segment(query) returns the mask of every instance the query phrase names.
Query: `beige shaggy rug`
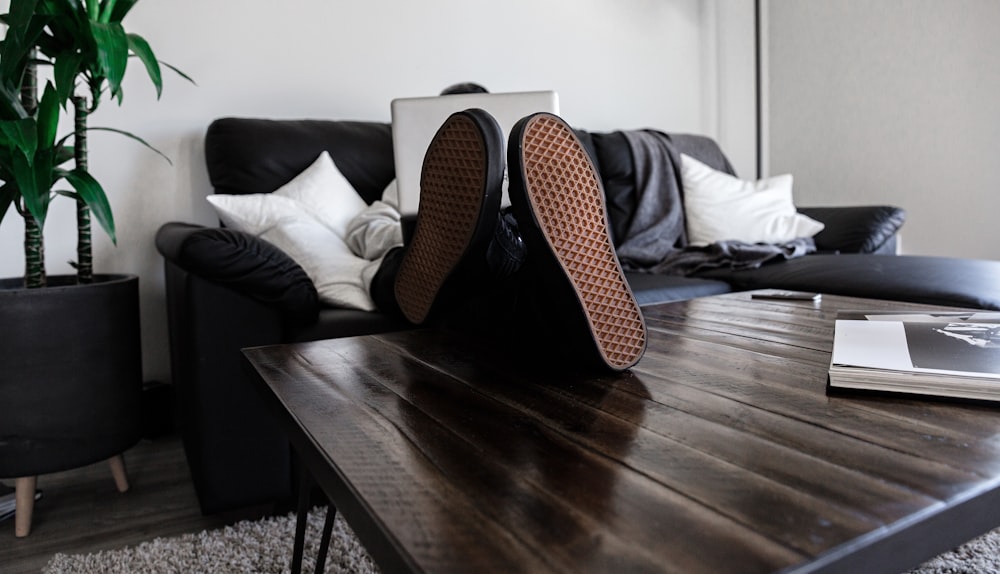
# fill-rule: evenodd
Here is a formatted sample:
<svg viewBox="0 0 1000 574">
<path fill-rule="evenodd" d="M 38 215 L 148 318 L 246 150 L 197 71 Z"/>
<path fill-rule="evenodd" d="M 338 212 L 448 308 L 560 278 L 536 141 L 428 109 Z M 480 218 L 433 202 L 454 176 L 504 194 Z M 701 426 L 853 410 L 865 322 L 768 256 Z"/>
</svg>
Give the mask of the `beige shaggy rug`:
<svg viewBox="0 0 1000 574">
<path fill-rule="evenodd" d="M 56 554 L 43 569 L 43 574 L 267 574 L 290 573 L 295 527 L 295 513 L 285 516 L 243 521 L 221 529 L 169 538 L 159 538 L 123 549 L 76 555 Z M 333 532 L 324 572 L 332 574 L 376 574 L 380 572 L 339 513 L 335 519 Z M 326 513 L 326 508 L 315 508 L 308 515 L 302 572 L 313 573 Z"/>
<path fill-rule="evenodd" d="M 285 516 L 237 523 L 230 527 L 172 538 L 160 538 L 124 549 L 77 555 L 56 554 L 43 570 L 43 574 L 129 574 L 138 573 L 161 574 L 270 574 L 289 573 L 296 517 L 293 513 Z M 908 574 L 1000 574 L 1000 528 L 951 551 L 934 558 Z M 378 574 L 378 569 L 339 514 L 336 519 L 325 571 L 334 574 Z M 313 572 L 326 511 L 318 508 L 309 513 L 303 572 Z"/>
</svg>

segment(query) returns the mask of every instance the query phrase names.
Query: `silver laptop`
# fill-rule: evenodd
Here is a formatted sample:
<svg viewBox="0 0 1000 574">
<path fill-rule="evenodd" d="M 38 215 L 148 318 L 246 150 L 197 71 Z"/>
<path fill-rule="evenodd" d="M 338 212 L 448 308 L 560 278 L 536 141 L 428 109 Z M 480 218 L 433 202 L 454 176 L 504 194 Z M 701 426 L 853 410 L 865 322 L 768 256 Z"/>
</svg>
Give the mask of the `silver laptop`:
<svg viewBox="0 0 1000 574">
<path fill-rule="evenodd" d="M 536 112 L 547 112 L 558 114 L 558 95 L 553 91 L 461 94 L 429 97 L 396 98 L 391 103 L 393 146 L 400 211 L 403 215 L 416 214 L 419 203 L 420 175 L 424 156 L 431 140 L 444 121 L 453 113 L 471 108 L 480 108 L 490 113 L 496 119 L 504 134 L 504 146 L 514 124 L 522 118 Z M 502 202 L 503 206 L 510 205 L 505 172 Z"/>
</svg>

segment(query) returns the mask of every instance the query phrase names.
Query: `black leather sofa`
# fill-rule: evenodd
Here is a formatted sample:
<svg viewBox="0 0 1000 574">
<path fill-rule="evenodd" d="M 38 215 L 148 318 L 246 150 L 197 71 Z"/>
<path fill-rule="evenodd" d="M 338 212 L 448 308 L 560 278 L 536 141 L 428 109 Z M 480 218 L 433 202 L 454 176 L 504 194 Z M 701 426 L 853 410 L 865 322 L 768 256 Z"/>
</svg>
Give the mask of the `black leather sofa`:
<svg viewBox="0 0 1000 574">
<path fill-rule="evenodd" d="M 293 489 L 289 448 L 248 379 L 239 349 L 254 346 L 366 334 L 408 328 L 402 322 L 381 314 L 320 306 L 314 287 L 300 267 L 274 246 L 237 231 L 170 221 L 157 232 L 156 246 L 164 258 L 170 337 L 171 366 L 185 449 L 203 513 L 211 513 L 286 499 Z M 930 257 L 895 256 L 896 234 L 904 219 L 903 210 L 888 206 L 799 209 L 827 226 L 814 238 L 820 253 L 744 271 L 716 270 L 691 277 L 629 273 L 628 278 L 641 305 L 758 288 L 783 288 L 968 307 L 1000 309 L 1000 262 Z M 367 203 L 376 200 L 394 176 L 390 125 L 381 123 L 347 121 L 222 118 L 208 126 L 205 143 L 207 167 L 214 193 L 265 193 L 278 188 L 311 164 L 322 150 L 328 150 L 340 170 Z M 634 171 L 628 146 L 621 132 L 593 133 L 580 130 L 579 135 L 593 157 L 604 181 L 612 229 L 626 221 L 635 205 Z"/>
</svg>

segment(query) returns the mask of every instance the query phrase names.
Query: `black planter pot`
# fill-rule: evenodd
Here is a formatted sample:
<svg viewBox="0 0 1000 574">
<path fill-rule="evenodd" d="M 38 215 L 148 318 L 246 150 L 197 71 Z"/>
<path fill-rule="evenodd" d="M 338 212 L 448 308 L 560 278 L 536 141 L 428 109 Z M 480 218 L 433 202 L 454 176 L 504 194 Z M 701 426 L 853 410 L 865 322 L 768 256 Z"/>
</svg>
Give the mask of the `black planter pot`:
<svg viewBox="0 0 1000 574">
<path fill-rule="evenodd" d="M 49 276 L 49 288 L 23 289 L 19 278 L 0 280 L 0 478 L 34 476 L 91 464 L 121 453 L 137 443 L 141 436 L 142 367 L 141 362 L 138 277 L 122 275 L 98 275 L 90 285 L 76 285 L 74 276 Z"/>
</svg>

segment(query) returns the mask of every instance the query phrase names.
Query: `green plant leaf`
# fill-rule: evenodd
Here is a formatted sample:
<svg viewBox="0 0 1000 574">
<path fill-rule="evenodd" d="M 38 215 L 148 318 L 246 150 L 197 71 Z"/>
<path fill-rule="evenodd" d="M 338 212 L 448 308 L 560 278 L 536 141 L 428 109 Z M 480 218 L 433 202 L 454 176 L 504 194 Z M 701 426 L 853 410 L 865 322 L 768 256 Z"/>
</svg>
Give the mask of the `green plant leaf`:
<svg viewBox="0 0 1000 574">
<path fill-rule="evenodd" d="M 59 97 L 55 88 L 51 82 L 46 82 L 46 86 L 37 111 L 38 117 L 38 143 L 43 148 L 52 148 L 54 144 L 58 128 L 58 124 L 60 111 L 60 102 Z"/>
<path fill-rule="evenodd" d="M 74 0 L 42 0 L 44 11 L 49 17 L 46 23 L 49 33 L 41 36 L 38 43 L 39 50 L 51 58 L 57 55 L 75 51 L 93 52 L 92 41 L 86 11 Z M 38 11 L 43 12 L 41 6 Z"/>
<path fill-rule="evenodd" d="M 57 166 L 74 159 L 75 155 L 74 146 L 69 146 L 60 144 L 55 147 L 54 161 L 53 163 Z"/>
<path fill-rule="evenodd" d="M 160 66 L 147 41 L 138 34 L 127 34 L 129 48 L 142 61 L 151 80 L 155 87 L 158 100 L 162 92 L 162 80 Z"/>
<path fill-rule="evenodd" d="M 120 104 L 122 99 L 121 92 L 121 84 L 126 69 L 129 51 L 128 38 L 120 23 L 109 23 L 91 22 L 90 26 L 97 49 L 97 62 L 100 69 L 100 75 L 107 78 L 113 97 L 117 97 Z"/>
<path fill-rule="evenodd" d="M 90 209 L 94 216 L 111 239 L 113 243 L 117 246 L 114 221 L 111 208 L 103 188 L 87 171 L 78 168 L 68 172 L 59 170 L 61 174 L 71 185 Z"/>
<path fill-rule="evenodd" d="M 19 195 L 15 186 L 5 182 L 0 188 L 0 221 L 2 221 L 10 207 Z"/>
<path fill-rule="evenodd" d="M 42 35 L 43 29 L 50 19 L 43 17 L 33 17 L 22 24 L 17 22 L 10 27 L 2 43 L 2 55 L 0 55 L 0 81 L 10 87 L 19 86 L 24 70 L 28 64 L 30 52 Z"/>
<path fill-rule="evenodd" d="M 33 159 L 38 148 L 37 131 L 34 118 L 29 117 L 18 120 L 10 120 L 0 121 L 0 131 L 9 143 L 18 149 L 24 157 L 26 162 L 33 163 Z M 32 161 L 28 161 L 30 157 Z"/>
<path fill-rule="evenodd" d="M 0 100 L 3 106 L 0 110 L 0 118 L 7 120 L 12 120 L 21 118 L 25 118 L 27 114 L 20 101 L 19 92 L 12 87 L 0 82 Z"/>
<path fill-rule="evenodd" d="M 28 210 L 38 223 L 40 228 L 44 226 L 49 201 L 48 186 L 42 185 L 38 180 L 35 168 L 22 153 L 14 153 L 13 158 L 13 172 L 21 195 Z"/>
<path fill-rule="evenodd" d="M 64 15 L 68 9 L 74 9 L 72 5 L 75 2 L 68 2 L 65 0 L 41 0 L 36 7 L 36 13 L 39 14 L 49 16 L 59 16 Z"/>
<path fill-rule="evenodd" d="M 71 199 L 74 201 L 78 201 L 82 199 L 81 198 L 78 193 L 74 191 L 61 189 L 58 189 L 53 191 L 57 195 Z"/>
<path fill-rule="evenodd" d="M 100 17 L 100 21 L 104 23 L 110 22 L 110 19 L 116 3 L 116 0 L 101 0 Z"/>
<path fill-rule="evenodd" d="M 11 0 L 8 16 L 8 34 L 12 34 L 20 41 L 26 44 L 27 36 L 27 30 L 34 14 L 38 0 Z"/>
<path fill-rule="evenodd" d="M 84 56 L 79 52 L 73 51 L 61 54 L 55 59 L 54 70 L 54 74 L 55 84 L 61 105 L 64 107 L 75 91 L 76 79 L 81 72 L 81 68 Z"/>
<path fill-rule="evenodd" d="M 89 127 L 87 131 L 106 131 L 120 134 L 130 138 L 138 142 L 162 157 L 171 165 L 173 165 L 170 158 L 141 138 L 131 133 L 119 129 L 104 127 Z"/>
<path fill-rule="evenodd" d="M 10 142 L 0 137 L 0 181 L 7 182 L 12 182 L 13 178 L 12 167 L 13 161 L 12 157 L 14 153 L 20 153 L 19 151 L 11 147 Z"/>
<path fill-rule="evenodd" d="M 180 70 L 174 66 L 161 60 L 159 63 L 168 68 L 174 72 L 194 85 L 197 85 L 195 81 L 190 77 Z"/>
<path fill-rule="evenodd" d="M 138 1 L 139 0 L 118 0 L 110 16 L 110 22 L 121 22 L 124 18 Z"/>
</svg>

